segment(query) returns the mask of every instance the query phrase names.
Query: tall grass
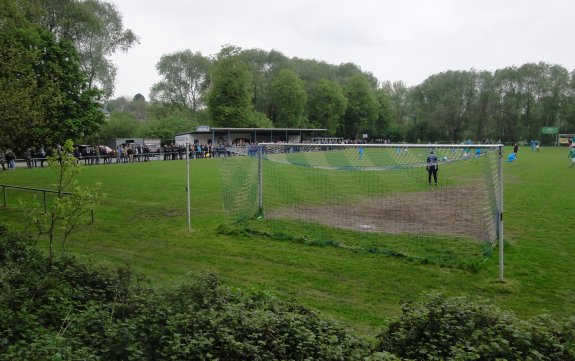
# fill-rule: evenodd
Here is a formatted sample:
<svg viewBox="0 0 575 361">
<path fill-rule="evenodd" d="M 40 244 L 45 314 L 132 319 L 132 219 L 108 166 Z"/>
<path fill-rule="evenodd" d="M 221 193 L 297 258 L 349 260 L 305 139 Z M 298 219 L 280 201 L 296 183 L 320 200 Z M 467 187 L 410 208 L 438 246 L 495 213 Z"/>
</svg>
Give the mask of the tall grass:
<svg viewBox="0 0 575 361">
<path fill-rule="evenodd" d="M 188 234 L 186 214 L 186 170 L 184 161 L 162 161 L 146 163 L 101 165 L 86 167 L 80 182 L 87 185 L 101 182 L 107 197 L 95 213 L 95 223 L 79 231 L 68 242 L 66 250 L 98 263 L 127 264 L 149 277 L 154 284 L 166 287 L 181 283 L 192 275 L 205 271 L 215 272 L 223 281 L 232 286 L 265 291 L 287 300 L 292 300 L 314 308 L 364 334 L 373 336 L 391 317 L 400 314 L 400 300 L 418 299 L 426 292 L 437 291 L 450 295 L 464 295 L 487 298 L 500 307 L 515 311 L 521 318 L 549 312 L 553 317 L 572 315 L 575 308 L 575 274 L 573 270 L 575 223 L 575 168 L 570 168 L 565 148 L 541 148 L 540 152 L 521 149 L 517 161 L 504 164 L 505 190 L 505 236 L 506 242 L 505 283 L 498 282 L 498 260 L 494 254 L 476 272 L 426 263 L 384 252 L 362 252 L 326 244 L 298 242 L 251 233 L 224 233 L 217 231 L 223 220 L 219 167 L 216 158 L 191 161 L 192 232 Z M 21 169 L 0 173 L 0 183 L 46 188 L 55 182 L 55 174 L 45 169 Z M 27 218 L 26 205 L 19 206 L 16 199 L 30 197 L 27 193 L 12 194 L 8 189 L 9 207 L 0 207 L 0 221 L 34 235 Z M 38 245 L 45 248 L 45 242 L 41 240 Z"/>
</svg>

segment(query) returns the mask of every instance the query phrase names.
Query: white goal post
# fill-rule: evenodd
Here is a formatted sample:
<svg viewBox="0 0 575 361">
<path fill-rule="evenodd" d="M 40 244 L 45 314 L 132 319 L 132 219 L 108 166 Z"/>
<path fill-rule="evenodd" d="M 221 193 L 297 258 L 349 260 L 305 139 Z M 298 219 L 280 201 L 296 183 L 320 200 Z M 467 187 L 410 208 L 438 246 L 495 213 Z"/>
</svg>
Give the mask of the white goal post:
<svg viewBox="0 0 575 361">
<path fill-rule="evenodd" d="M 450 264 L 450 259 L 486 256 L 498 245 L 499 251 L 499 278 L 503 281 L 503 146 L 498 144 L 354 144 L 260 143 L 244 156 L 222 158 L 221 165 L 224 211 L 231 221 L 243 219 L 251 231 L 319 243 L 323 242 L 378 253 L 393 254 L 416 259 L 426 259 L 437 248 L 438 256 L 432 261 L 441 264 Z M 431 152 L 438 162 L 437 186 L 428 169 Z"/>
</svg>

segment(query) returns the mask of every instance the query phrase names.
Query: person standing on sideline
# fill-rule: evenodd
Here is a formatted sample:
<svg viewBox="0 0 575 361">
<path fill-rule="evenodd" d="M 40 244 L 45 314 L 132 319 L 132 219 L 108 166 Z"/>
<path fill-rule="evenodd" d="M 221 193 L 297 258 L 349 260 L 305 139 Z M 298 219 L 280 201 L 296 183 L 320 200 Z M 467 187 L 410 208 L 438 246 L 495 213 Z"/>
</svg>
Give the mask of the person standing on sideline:
<svg viewBox="0 0 575 361">
<path fill-rule="evenodd" d="M 568 156 L 571 160 L 571 165 L 569 166 L 574 166 L 575 164 L 575 146 L 572 146 L 570 149 Z"/>
<path fill-rule="evenodd" d="M 40 167 L 43 167 L 44 162 L 46 159 L 46 152 L 43 146 L 42 146 L 39 151 L 39 155 L 40 159 L 39 158 L 40 163 Z"/>
<path fill-rule="evenodd" d="M 4 151 L 1 147 L 0 150 L 0 164 L 2 168 L 3 171 L 7 170 L 6 167 L 5 162 L 6 164 L 6 159 Z"/>
<path fill-rule="evenodd" d="M 437 185 L 438 158 L 435 155 L 433 150 L 431 150 L 430 154 L 427 158 L 426 163 L 426 169 L 428 172 L 428 182 L 430 186 L 431 184 L 431 179 L 433 175 L 433 177 L 435 185 Z"/>
</svg>

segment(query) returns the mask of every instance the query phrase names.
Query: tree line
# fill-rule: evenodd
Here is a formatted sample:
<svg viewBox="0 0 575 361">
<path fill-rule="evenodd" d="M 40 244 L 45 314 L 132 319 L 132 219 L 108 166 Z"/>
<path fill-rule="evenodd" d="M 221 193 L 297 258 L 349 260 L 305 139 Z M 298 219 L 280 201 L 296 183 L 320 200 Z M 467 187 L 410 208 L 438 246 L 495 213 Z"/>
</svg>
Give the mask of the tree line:
<svg viewBox="0 0 575 361">
<path fill-rule="evenodd" d="M 508 67 L 494 71 L 448 71 L 432 75 L 418 85 L 409 87 L 403 82 L 380 81 L 372 74 L 351 63 L 336 65 L 311 59 L 288 58 L 276 50 L 244 49 L 233 46 L 224 46 L 219 53 L 211 57 L 187 50 L 164 55 L 155 66 L 162 79 L 151 88 L 150 103 L 139 103 L 140 110 L 147 108 L 146 116 L 133 114 L 132 120 L 139 119 L 145 123 L 148 116 L 158 121 L 161 115 L 158 107 L 169 107 L 163 114 L 179 114 L 189 120 L 180 122 L 179 126 L 168 120 L 168 128 L 179 131 L 189 131 L 195 125 L 209 125 L 221 127 L 287 127 L 326 128 L 328 135 L 360 140 L 365 133 L 371 139 L 388 139 L 410 142 L 459 142 L 463 140 L 514 142 L 535 139 L 550 143 L 555 139 L 541 135 L 541 127 L 557 127 L 560 133 L 575 132 L 575 74 L 561 66 L 541 62 Z M 117 110 L 117 103 L 124 103 L 124 110 L 138 105 L 123 98 L 111 102 L 110 110 Z M 141 136 L 157 136 L 160 132 L 140 127 L 134 123 Z"/>
</svg>

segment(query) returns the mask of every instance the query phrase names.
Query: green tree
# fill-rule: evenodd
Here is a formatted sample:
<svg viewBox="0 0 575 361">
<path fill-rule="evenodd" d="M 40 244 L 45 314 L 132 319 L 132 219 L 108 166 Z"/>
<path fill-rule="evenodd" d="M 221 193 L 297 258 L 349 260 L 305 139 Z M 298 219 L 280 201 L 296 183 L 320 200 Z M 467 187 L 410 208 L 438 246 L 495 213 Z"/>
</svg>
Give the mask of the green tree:
<svg viewBox="0 0 575 361">
<path fill-rule="evenodd" d="M 0 103 L 2 107 L 0 113 L 0 126 L 4 145 L 22 149 L 31 146 L 61 144 L 66 139 L 81 139 L 99 127 L 103 120 L 103 115 L 98 105 L 99 92 L 89 88 L 87 80 L 80 68 L 77 54 L 71 43 L 64 39 L 58 40 L 50 33 L 27 21 L 21 9 L 12 1 L 2 2 L 2 11 L 5 16 L 5 21 L 1 22 L 0 42 L 2 59 L 0 66 L 3 75 L 0 81 Z"/>
<path fill-rule="evenodd" d="M 575 132 L 575 71 L 572 71 L 569 75 L 568 81 L 568 85 L 563 100 L 561 104 L 561 110 L 560 117 L 558 120 L 558 124 L 560 131 L 564 133 Z"/>
<path fill-rule="evenodd" d="M 175 135 L 178 133 L 186 132 L 198 125 L 186 112 L 171 112 L 160 118 L 154 117 L 142 124 L 138 129 L 136 133 L 137 137 L 151 137 L 163 139 L 174 139 Z"/>
<path fill-rule="evenodd" d="M 377 117 L 373 123 L 372 127 L 368 131 L 370 135 L 370 138 L 377 139 L 382 139 L 388 136 L 397 134 L 397 124 L 394 122 L 391 111 L 391 102 L 388 93 L 383 89 L 379 89 L 375 91 L 375 96 L 378 106 Z"/>
<path fill-rule="evenodd" d="M 250 123 L 247 124 L 248 127 L 263 128 L 273 128 L 273 124 L 271 120 L 263 113 L 256 111 L 254 111 L 250 119 Z"/>
<path fill-rule="evenodd" d="M 254 110 L 264 114 L 268 117 L 272 117 L 272 110 L 273 106 L 271 96 L 271 84 L 280 69 L 287 67 L 288 59 L 280 52 L 273 50 L 269 52 L 258 49 L 249 49 L 247 50 L 242 50 L 239 55 L 242 61 L 247 64 L 252 75 L 252 88 L 253 94 L 252 101 L 254 106 Z"/>
<path fill-rule="evenodd" d="M 203 56 L 199 52 L 193 53 L 189 50 L 185 50 L 171 54 L 163 55 L 160 60 L 156 65 L 156 69 L 162 78 L 162 80 L 152 86 L 151 95 L 152 100 L 160 101 L 168 104 L 191 109 L 192 111 L 196 111 L 204 106 L 204 99 L 210 84 L 210 73 L 211 63 L 209 59 Z"/>
<path fill-rule="evenodd" d="M 110 57 L 119 50 L 125 52 L 138 42 L 138 37 L 129 29 L 124 28 L 122 17 L 114 4 L 98 0 L 86 0 L 82 1 L 68 0 L 31 0 L 30 2 L 33 6 L 28 7 L 28 16 L 45 29 L 55 34 L 58 39 L 67 39 L 72 41 L 79 54 L 80 64 L 87 77 L 89 89 L 97 87 L 102 91 L 105 97 L 109 97 L 113 93 L 116 74 L 116 68 Z"/>
<path fill-rule="evenodd" d="M 394 123 L 401 127 L 407 127 L 409 124 L 410 106 L 411 104 L 409 100 L 411 89 L 406 86 L 403 81 L 391 82 L 388 81 L 383 83 L 382 88 L 388 94 L 390 105 L 391 116 L 393 117 Z"/>
<path fill-rule="evenodd" d="M 359 139 L 362 133 L 371 128 L 373 123 L 377 118 L 378 106 L 368 81 L 363 75 L 355 75 L 350 79 L 348 84 L 344 87 L 344 93 L 348 101 L 346 111 L 343 120 L 343 136 L 352 139 Z"/>
<path fill-rule="evenodd" d="M 427 131 L 423 134 L 419 134 L 419 138 L 430 141 L 446 139 L 455 142 L 470 136 L 468 119 L 475 102 L 475 76 L 472 72 L 451 71 L 433 75 L 417 86 L 416 106 L 419 110 L 419 120 L 421 124 L 427 123 Z"/>
<path fill-rule="evenodd" d="M 51 169 L 55 170 L 57 177 L 56 191 L 57 195 L 48 207 L 48 211 L 44 213 L 43 208 L 36 206 L 32 212 L 32 221 L 36 226 L 40 235 L 47 234 L 49 243 L 49 254 L 48 269 L 52 270 L 53 251 L 54 243 L 57 238 L 61 238 L 62 249 L 64 253 L 67 239 L 72 232 L 79 227 L 89 222 L 87 215 L 99 204 L 103 196 L 100 190 L 100 183 L 93 187 L 80 187 L 77 179 L 82 169 L 81 165 L 72 154 L 74 146 L 72 140 L 67 140 L 61 148 L 53 150 L 53 154 L 47 157 L 48 163 Z"/>
<path fill-rule="evenodd" d="M 228 127 L 245 127 L 249 123 L 252 116 L 253 108 L 252 102 L 251 75 L 249 68 L 238 56 L 239 50 L 232 47 L 224 47 L 218 55 L 213 72 L 211 89 L 208 94 L 208 108 L 210 116 L 213 121 L 214 125 Z"/>
<path fill-rule="evenodd" d="M 517 69 L 519 98 L 521 105 L 521 111 L 520 120 L 523 131 L 520 137 L 527 139 L 533 139 L 536 134 L 538 134 L 542 121 L 538 116 L 539 110 L 540 100 L 545 92 L 544 85 L 544 69 L 545 65 L 542 63 L 537 64 L 529 63 L 523 65 Z"/>
<path fill-rule="evenodd" d="M 276 127 L 302 127 L 304 124 L 303 115 L 307 98 L 303 82 L 292 70 L 285 69 L 280 71 L 278 75 L 272 84 L 272 92 L 273 106 L 272 121 Z"/>
<path fill-rule="evenodd" d="M 568 101 L 570 74 L 564 67 L 557 65 L 548 65 L 545 70 L 545 92 L 540 100 L 541 104 L 541 113 L 543 117 L 543 122 L 542 126 L 562 126 L 562 105 Z"/>
<path fill-rule="evenodd" d="M 37 97 L 38 91 L 37 77 L 32 66 L 38 59 L 38 54 L 30 49 L 31 44 L 38 43 L 38 32 L 19 12 L 15 2 L 8 1 L 0 3 L 0 75 L 0 122 L 0 145 L 16 149 L 22 142 L 26 148 L 34 142 L 34 134 L 30 133 L 30 128 L 40 121 L 42 105 L 41 99 Z M 23 126 L 24 119 L 28 122 Z"/>
<path fill-rule="evenodd" d="M 516 70 L 519 78 L 522 104 L 521 122 L 525 131 L 521 136 L 525 139 L 536 139 L 540 134 L 541 127 L 546 126 L 559 126 L 561 116 L 560 114 L 561 104 L 565 101 L 568 91 L 569 75 L 566 69 L 560 66 L 548 64 L 541 62 L 537 64 L 528 63 L 523 65 Z"/>
<path fill-rule="evenodd" d="M 477 92 L 476 95 L 477 98 L 469 114 L 469 131 L 478 142 L 488 138 L 497 140 L 498 138 L 497 133 L 494 131 L 497 127 L 494 121 L 495 108 L 497 98 L 493 83 L 493 75 L 487 71 L 482 71 L 475 74 L 475 80 Z"/>
<path fill-rule="evenodd" d="M 41 55 L 40 61 L 37 65 L 36 72 L 39 76 L 38 82 L 43 92 L 43 117 L 40 129 L 44 131 L 39 136 L 44 139 L 52 139 L 52 144 L 61 143 L 66 139 L 81 139 L 98 129 L 102 123 L 104 117 L 98 102 L 101 93 L 88 85 L 84 74 L 80 69 L 75 50 L 71 43 L 64 40 L 60 43 L 56 42 L 53 36 L 46 33 L 42 36 L 45 48 Z"/>
<path fill-rule="evenodd" d="M 347 105 L 347 99 L 343 93 L 343 89 L 338 83 L 325 79 L 321 79 L 310 96 L 309 107 L 309 116 L 311 124 L 315 127 L 327 129 L 327 134 L 332 135 L 337 134 L 340 129 L 342 118 L 345 113 Z"/>
<path fill-rule="evenodd" d="M 370 73 L 364 73 L 361 68 L 356 65 L 352 63 L 345 63 L 335 67 L 335 75 L 338 82 L 345 85 L 348 84 L 351 79 L 358 76 L 362 76 L 369 86 L 370 88 L 375 89 L 378 84 L 378 80 Z"/>
<path fill-rule="evenodd" d="M 143 122 L 149 118 L 150 114 L 148 103 L 140 98 L 134 99 L 130 102 L 129 101 L 126 111 L 130 113 L 137 121 Z"/>
<path fill-rule="evenodd" d="M 507 67 L 507 68 L 496 70 L 494 74 L 494 87 L 497 94 L 497 101 L 496 108 L 494 112 L 495 121 L 497 125 L 498 138 L 503 141 L 513 142 L 520 138 L 520 134 L 525 134 L 520 124 L 521 110 L 521 99 L 520 86 L 516 67 Z"/>
<path fill-rule="evenodd" d="M 119 138 L 127 138 L 134 137 L 139 126 L 138 122 L 134 118 L 133 116 L 126 112 L 113 112 L 108 120 L 101 129 L 99 133 L 101 142 L 104 142 L 110 139 Z"/>
</svg>

